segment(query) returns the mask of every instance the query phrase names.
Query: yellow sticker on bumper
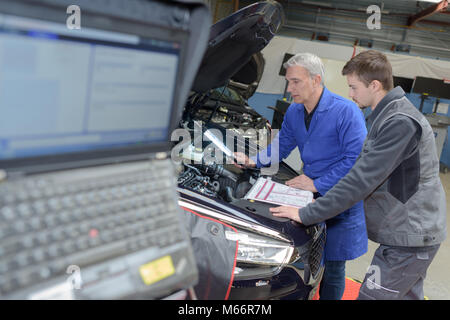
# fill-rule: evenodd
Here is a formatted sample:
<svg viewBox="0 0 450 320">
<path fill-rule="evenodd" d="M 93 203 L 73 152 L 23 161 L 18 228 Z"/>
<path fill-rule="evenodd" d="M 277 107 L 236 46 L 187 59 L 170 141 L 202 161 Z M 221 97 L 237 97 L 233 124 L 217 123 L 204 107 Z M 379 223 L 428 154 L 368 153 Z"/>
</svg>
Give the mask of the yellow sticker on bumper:
<svg viewBox="0 0 450 320">
<path fill-rule="evenodd" d="M 140 266 L 139 271 L 142 279 L 146 285 L 150 285 L 154 283 L 164 279 L 174 274 L 176 269 L 174 268 L 171 256 L 168 255 L 148 263 L 144 265 Z"/>
</svg>

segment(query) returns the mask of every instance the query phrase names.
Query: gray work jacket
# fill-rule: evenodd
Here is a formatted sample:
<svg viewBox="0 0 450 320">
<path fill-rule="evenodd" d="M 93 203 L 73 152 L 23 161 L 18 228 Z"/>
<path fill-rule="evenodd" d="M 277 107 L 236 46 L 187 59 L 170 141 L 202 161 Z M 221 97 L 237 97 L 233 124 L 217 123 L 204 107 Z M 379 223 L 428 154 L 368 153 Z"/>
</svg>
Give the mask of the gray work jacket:
<svg viewBox="0 0 450 320">
<path fill-rule="evenodd" d="M 299 215 L 303 224 L 309 225 L 326 220 L 336 215 L 363 198 L 368 236 L 370 240 L 387 245 L 415 247 L 434 245 L 442 242 L 446 237 L 446 206 L 445 193 L 439 177 L 439 165 L 433 131 L 427 120 L 409 101 L 400 87 L 396 87 L 383 98 L 368 118 L 368 133 L 362 151 L 352 169 L 331 189 L 325 195 L 306 207 L 299 210 Z"/>
</svg>

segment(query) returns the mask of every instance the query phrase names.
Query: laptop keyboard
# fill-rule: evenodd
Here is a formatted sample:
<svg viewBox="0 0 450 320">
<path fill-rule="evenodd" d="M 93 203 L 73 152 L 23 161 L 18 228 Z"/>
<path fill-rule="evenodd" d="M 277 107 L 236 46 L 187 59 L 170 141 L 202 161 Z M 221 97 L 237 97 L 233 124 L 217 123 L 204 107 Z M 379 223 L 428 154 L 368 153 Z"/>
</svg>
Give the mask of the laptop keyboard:
<svg viewBox="0 0 450 320">
<path fill-rule="evenodd" d="M 65 274 L 69 265 L 76 265 L 80 268 L 122 255 L 152 247 L 167 247 L 182 240 L 177 217 L 175 195 L 173 187 L 173 175 L 165 162 L 160 166 L 156 165 L 150 170 L 128 173 L 111 177 L 86 179 L 64 184 L 36 179 L 0 185 L 0 294 L 5 295 L 15 290 L 48 280 L 56 276 Z"/>
</svg>

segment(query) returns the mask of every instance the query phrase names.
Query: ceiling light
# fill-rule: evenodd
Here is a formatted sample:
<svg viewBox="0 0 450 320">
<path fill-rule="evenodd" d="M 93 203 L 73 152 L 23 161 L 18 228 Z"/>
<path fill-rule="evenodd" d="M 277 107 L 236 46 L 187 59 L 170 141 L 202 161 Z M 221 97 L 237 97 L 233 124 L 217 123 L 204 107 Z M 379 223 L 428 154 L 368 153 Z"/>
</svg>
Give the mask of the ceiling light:
<svg viewBox="0 0 450 320">
<path fill-rule="evenodd" d="M 322 6 L 327 7 L 332 7 L 332 4 L 331 3 L 327 3 L 314 1 L 310 1 L 304 0 L 306 1 L 302 1 L 301 3 L 306 4 Z"/>
<path fill-rule="evenodd" d="M 421 2 L 426 2 L 437 3 L 442 2 L 442 0 L 417 0 Z"/>
</svg>

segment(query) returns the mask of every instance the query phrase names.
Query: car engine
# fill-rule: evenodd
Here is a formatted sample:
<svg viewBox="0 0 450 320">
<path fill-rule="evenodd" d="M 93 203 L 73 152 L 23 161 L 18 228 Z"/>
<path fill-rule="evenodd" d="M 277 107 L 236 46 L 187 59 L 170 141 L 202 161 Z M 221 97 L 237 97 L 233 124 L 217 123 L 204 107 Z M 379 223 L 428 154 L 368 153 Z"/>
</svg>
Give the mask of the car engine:
<svg viewBox="0 0 450 320">
<path fill-rule="evenodd" d="M 178 185 L 185 188 L 192 190 L 211 197 L 219 198 L 228 202 L 232 202 L 237 199 L 243 198 L 250 189 L 259 176 L 259 170 L 242 170 L 231 165 L 220 165 L 215 163 L 205 164 L 189 164 L 183 163 L 183 169 L 178 178 Z"/>
<path fill-rule="evenodd" d="M 208 130 L 216 131 L 218 140 L 226 144 L 227 136 L 232 138 L 229 150 L 244 152 L 251 155 L 255 154 L 270 141 L 271 131 L 267 120 L 251 108 L 238 92 L 228 87 L 214 89 L 207 94 L 192 94 L 189 98 L 179 127 L 188 132 L 193 142 L 184 148 L 181 156 L 182 164 L 178 179 L 179 186 L 202 194 L 229 202 L 233 202 L 244 197 L 261 174 L 259 169 L 241 169 L 234 166 L 224 154 L 216 155 L 212 149 L 216 148 L 211 141 L 204 141 L 204 132 Z M 201 137 L 202 141 L 193 141 Z"/>
</svg>

